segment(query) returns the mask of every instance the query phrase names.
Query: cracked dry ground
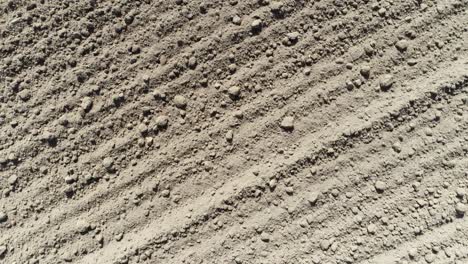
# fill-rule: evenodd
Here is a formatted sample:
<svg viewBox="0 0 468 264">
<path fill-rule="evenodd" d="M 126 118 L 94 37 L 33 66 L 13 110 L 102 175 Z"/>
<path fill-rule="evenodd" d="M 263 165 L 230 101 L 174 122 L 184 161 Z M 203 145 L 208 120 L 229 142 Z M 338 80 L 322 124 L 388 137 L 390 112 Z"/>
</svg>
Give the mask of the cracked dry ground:
<svg viewBox="0 0 468 264">
<path fill-rule="evenodd" d="M 421 263 L 468 263 L 468 138 L 468 1 L 464 0 L 45 0 L 1 0 L 0 11 L 0 264 L 26 264 L 225 263 L 398 264 Z"/>
</svg>

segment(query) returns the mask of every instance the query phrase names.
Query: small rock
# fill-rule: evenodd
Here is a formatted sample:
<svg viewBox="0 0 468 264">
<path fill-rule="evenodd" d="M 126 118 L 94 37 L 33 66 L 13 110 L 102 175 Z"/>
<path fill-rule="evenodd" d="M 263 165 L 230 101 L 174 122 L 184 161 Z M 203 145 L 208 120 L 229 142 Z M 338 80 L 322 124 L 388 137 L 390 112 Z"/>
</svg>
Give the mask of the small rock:
<svg viewBox="0 0 468 264">
<path fill-rule="evenodd" d="M 261 30 L 262 26 L 262 21 L 259 19 L 255 19 L 251 24 L 251 31 L 253 32 L 257 32 Z"/>
<path fill-rule="evenodd" d="M 282 9 L 284 5 L 282 2 L 273 2 L 270 6 L 270 10 L 273 14 L 278 15 L 280 15 L 282 13 Z"/>
<path fill-rule="evenodd" d="M 1 245 L 0 248 L 0 257 L 4 257 L 7 251 L 7 247 L 3 245 Z"/>
<path fill-rule="evenodd" d="M 143 123 L 138 126 L 138 130 L 141 135 L 146 135 L 148 132 L 148 128 L 146 124 Z"/>
<path fill-rule="evenodd" d="M 456 208 L 455 206 L 456 213 L 458 217 L 462 217 L 464 216 L 467 209 L 465 204 L 461 203 L 457 203 Z"/>
<path fill-rule="evenodd" d="M 264 242 L 268 242 L 270 241 L 270 237 L 267 233 L 263 232 L 262 232 L 261 236 L 261 240 Z"/>
<path fill-rule="evenodd" d="M 408 255 L 411 259 L 415 259 L 417 256 L 417 250 L 416 248 L 412 248 L 408 250 Z"/>
<path fill-rule="evenodd" d="M 112 98 L 113 103 L 115 106 L 119 106 L 124 102 L 125 98 L 125 96 L 121 93 L 122 94 L 113 95 Z"/>
<path fill-rule="evenodd" d="M 92 109 L 93 103 L 92 99 L 90 97 L 86 97 L 82 99 L 81 107 L 85 112 L 89 112 Z"/>
<path fill-rule="evenodd" d="M 294 129 L 294 117 L 288 116 L 284 118 L 283 117 L 282 123 L 281 121 L 280 126 L 282 129 L 290 131 Z"/>
<path fill-rule="evenodd" d="M 109 157 L 107 157 L 103 159 L 102 164 L 105 169 L 109 171 L 110 170 L 112 170 L 112 165 L 113 167 L 114 162 L 113 158 Z"/>
<path fill-rule="evenodd" d="M 380 181 L 376 181 L 375 186 L 376 191 L 380 193 L 384 192 L 386 188 L 386 184 L 384 182 Z"/>
<path fill-rule="evenodd" d="M 168 126 L 169 118 L 167 116 L 161 115 L 162 116 L 158 116 L 155 121 L 156 125 L 159 129 L 163 129 L 167 127 Z"/>
<path fill-rule="evenodd" d="M 289 40 L 291 44 L 294 44 L 298 42 L 300 34 L 299 32 L 291 32 L 286 35 L 288 40 Z"/>
<path fill-rule="evenodd" d="M 181 109 L 182 109 L 186 108 L 187 104 L 187 101 L 185 97 L 181 95 L 176 95 L 173 100 L 175 106 Z"/>
<path fill-rule="evenodd" d="M 4 222 L 8 220 L 8 217 L 6 213 L 2 211 L 0 211 L 0 223 Z"/>
<path fill-rule="evenodd" d="M 229 88 L 228 91 L 229 96 L 233 99 L 238 99 L 240 96 L 241 90 L 239 86 L 233 86 Z"/>
<path fill-rule="evenodd" d="M 83 220 L 78 220 L 76 224 L 77 230 L 80 234 L 85 234 L 92 229 L 90 225 L 87 221 Z"/>
<path fill-rule="evenodd" d="M 397 142 L 393 144 L 392 147 L 392 148 L 395 152 L 400 153 L 402 149 L 401 148 L 401 144 L 398 142 Z"/>
<path fill-rule="evenodd" d="M 189 58 L 188 63 L 189 64 L 187 64 L 190 69 L 195 69 L 197 65 L 197 60 L 196 58 L 192 56 L 192 57 Z"/>
<path fill-rule="evenodd" d="M 375 224 L 370 224 L 367 228 L 367 232 L 372 235 L 376 233 L 377 228 Z"/>
<path fill-rule="evenodd" d="M 402 40 L 398 41 L 395 45 L 395 47 L 399 50 L 397 51 L 404 52 L 408 49 L 408 45 L 409 45 L 407 40 Z"/>
<path fill-rule="evenodd" d="M 269 183 L 268 183 L 270 190 L 274 190 L 276 188 L 277 184 L 277 180 L 275 179 L 271 179 Z"/>
<path fill-rule="evenodd" d="M 162 191 L 161 194 L 162 196 L 167 198 L 168 197 L 170 196 L 170 191 L 166 189 Z"/>
<path fill-rule="evenodd" d="M 232 142 L 233 140 L 233 132 L 234 131 L 231 130 L 227 131 L 227 132 L 225 137 L 228 142 Z"/>
<path fill-rule="evenodd" d="M 123 238 L 123 233 L 120 233 L 115 236 L 116 241 L 121 241 Z"/>
<path fill-rule="evenodd" d="M 310 205 L 315 205 L 318 199 L 318 193 L 316 192 L 312 192 L 310 193 L 309 194 L 307 200 L 308 201 Z"/>
<path fill-rule="evenodd" d="M 369 66 L 365 65 L 367 66 L 363 66 L 360 70 L 360 74 L 367 79 L 368 78 L 370 77 L 370 70 L 371 70 Z"/>
<path fill-rule="evenodd" d="M 322 240 L 320 243 L 320 247 L 323 251 L 327 251 L 330 248 L 331 244 L 329 240 Z"/>
<path fill-rule="evenodd" d="M 380 82 L 380 86 L 381 90 L 386 91 L 387 91 L 392 88 L 393 84 L 394 84 L 394 80 L 392 75 L 388 74 L 387 74 L 383 76 Z"/>
<path fill-rule="evenodd" d="M 15 185 L 17 183 L 18 179 L 17 175 L 15 174 L 11 175 L 8 179 L 9 186 L 10 185 Z"/>
<path fill-rule="evenodd" d="M 288 187 L 286 187 L 285 190 L 288 195 L 292 195 L 294 192 L 294 188 L 290 186 Z"/>
<path fill-rule="evenodd" d="M 457 197 L 459 198 L 463 198 L 466 194 L 465 190 L 462 188 L 457 188 L 456 193 Z"/>
<path fill-rule="evenodd" d="M 152 94 L 154 99 L 159 100 L 165 100 L 166 98 L 166 94 L 163 92 L 157 89 L 153 91 Z"/>
<path fill-rule="evenodd" d="M 65 176 L 65 181 L 67 184 L 71 184 L 75 182 L 77 179 L 76 177 L 72 176 L 67 176 L 66 178 Z"/>
<path fill-rule="evenodd" d="M 241 25 L 241 18 L 237 15 L 235 15 L 232 19 L 232 23 L 236 25 Z"/>
<path fill-rule="evenodd" d="M 427 263 L 433 263 L 435 260 L 436 256 L 434 254 L 430 253 L 429 253 L 427 254 L 426 254 L 424 258 Z"/>
</svg>

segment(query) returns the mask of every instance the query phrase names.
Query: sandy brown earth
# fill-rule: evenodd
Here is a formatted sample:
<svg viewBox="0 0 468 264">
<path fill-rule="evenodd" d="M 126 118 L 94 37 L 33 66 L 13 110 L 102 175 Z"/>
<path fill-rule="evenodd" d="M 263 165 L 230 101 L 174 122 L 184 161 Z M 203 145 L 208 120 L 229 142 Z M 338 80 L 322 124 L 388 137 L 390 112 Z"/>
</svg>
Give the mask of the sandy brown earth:
<svg viewBox="0 0 468 264">
<path fill-rule="evenodd" d="M 0 1 L 0 264 L 75 263 L 89 264 L 162 263 L 297 263 L 326 264 L 369 263 L 468 263 L 468 137 L 468 0 L 7 0 Z"/>
</svg>

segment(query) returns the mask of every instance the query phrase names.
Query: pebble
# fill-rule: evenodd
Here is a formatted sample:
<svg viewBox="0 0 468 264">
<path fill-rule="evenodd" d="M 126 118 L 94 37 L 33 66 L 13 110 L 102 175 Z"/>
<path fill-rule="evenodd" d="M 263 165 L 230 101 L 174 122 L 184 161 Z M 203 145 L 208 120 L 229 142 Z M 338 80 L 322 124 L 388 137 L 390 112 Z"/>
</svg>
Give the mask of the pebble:
<svg viewBox="0 0 468 264">
<path fill-rule="evenodd" d="M 232 19 L 232 23 L 236 25 L 241 25 L 241 18 L 237 15 L 235 15 Z"/>
<path fill-rule="evenodd" d="M 384 192 L 387 187 L 388 186 L 384 183 L 386 182 L 380 181 L 376 181 L 375 184 L 375 190 L 380 193 Z"/>
<path fill-rule="evenodd" d="M 397 51 L 404 52 L 408 49 L 408 45 L 409 45 L 407 40 L 402 40 L 398 41 L 395 45 L 395 47 L 399 50 Z"/>
<path fill-rule="evenodd" d="M 166 128 L 168 126 L 169 118 L 167 116 L 161 115 L 162 116 L 158 116 L 155 121 L 157 127 L 161 129 Z"/>
<path fill-rule="evenodd" d="M 76 224 L 77 230 L 80 234 L 85 234 L 92 229 L 91 228 L 91 227 L 89 223 L 83 220 L 79 220 Z"/>
<path fill-rule="evenodd" d="M 114 163 L 114 162 L 113 158 L 110 157 L 106 157 L 102 162 L 103 167 L 108 170 L 111 170 Z"/>
<path fill-rule="evenodd" d="M 288 195 L 291 195 L 295 192 L 294 191 L 293 187 L 289 186 L 290 187 L 286 187 L 285 190 Z"/>
<path fill-rule="evenodd" d="M 92 99 L 90 97 L 86 97 L 82 99 L 81 107 L 85 112 L 89 112 L 92 109 L 93 103 Z"/>
<path fill-rule="evenodd" d="M 146 125 L 143 123 L 138 126 L 138 130 L 141 135 L 146 135 L 148 133 L 148 129 L 147 125 Z"/>
<path fill-rule="evenodd" d="M 457 188 L 456 193 L 457 197 L 459 198 L 463 198 L 466 194 L 465 190 L 462 188 Z"/>
<path fill-rule="evenodd" d="M 0 211 L 0 223 L 4 222 L 8 220 L 8 217 L 6 213 L 2 211 Z"/>
<path fill-rule="evenodd" d="M 15 174 L 11 175 L 8 179 L 9 186 L 10 185 L 15 185 L 17 183 L 18 179 L 17 175 Z"/>
<path fill-rule="evenodd" d="M 116 241 L 121 241 L 123 238 L 123 233 L 120 233 L 115 236 Z"/>
<path fill-rule="evenodd" d="M 271 179 L 269 183 L 268 184 L 270 188 L 270 190 L 274 190 L 276 188 L 277 184 L 277 180 L 275 179 Z"/>
<path fill-rule="evenodd" d="M 6 254 L 7 250 L 7 247 L 3 245 L 1 245 L 0 248 L 0 257 L 2 257 Z"/>
<path fill-rule="evenodd" d="M 174 105 L 178 108 L 182 109 L 186 108 L 187 104 L 187 101 L 185 97 L 181 95 L 176 95 L 173 99 Z"/>
<path fill-rule="evenodd" d="M 380 82 L 380 88 L 384 91 L 388 91 L 391 87 L 392 89 L 393 83 L 394 85 L 394 80 L 393 75 L 387 74 L 383 76 Z"/>
<path fill-rule="evenodd" d="M 270 237 L 267 233 L 263 232 L 262 232 L 261 236 L 261 240 L 264 242 L 268 242 L 270 241 Z"/>
<path fill-rule="evenodd" d="M 259 19 L 255 19 L 251 24 L 251 31 L 256 32 L 260 31 L 262 27 L 262 21 Z"/>
<path fill-rule="evenodd" d="M 77 179 L 76 177 L 72 176 L 66 176 L 65 178 L 65 182 L 68 184 L 70 184 L 74 183 Z"/>
<path fill-rule="evenodd" d="M 395 142 L 392 146 L 392 148 L 395 152 L 400 153 L 402 149 L 401 146 L 402 145 L 398 142 Z"/>
<path fill-rule="evenodd" d="M 364 66 L 360 69 L 360 73 L 363 77 L 368 78 L 369 78 L 370 74 L 370 66 L 366 66 L 368 65 Z"/>
<path fill-rule="evenodd" d="M 408 255 L 411 259 L 415 259 L 417 256 L 417 250 L 416 248 L 412 248 L 408 250 Z"/>
<path fill-rule="evenodd" d="M 376 224 L 370 224 L 367 228 L 367 232 L 370 234 L 375 234 L 377 229 L 378 228 L 374 225 Z"/>
<path fill-rule="evenodd" d="M 300 34 L 299 32 L 290 32 L 292 33 L 288 33 L 283 41 L 283 44 L 287 46 L 289 46 L 293 45 L 298 42 Z"/>
<path fill-rule="evenodd" d="M 322 240 L 320 243 L 320 247 L 323 251 L 327 251 L 330 248 L 331 244 L 329 240 Z"/>
<path fill-rule="evenodd" d="M 294 117 L 288 116 L 284 118 L 283 117 L 282 123 L 281 121 L 280 126 L 282 129 L 290 131 L 294 129 Z"/>
<path fill-rule="evenodd" d="M 282 2 L 274 2 L 270 5 L 270 9 L 272 13 L 276 14 L 280 14 L 284 5 Z"/>
<path fill-rule="evenodd" d="M 457 216 L 462 217 L 464 216 L 467 209 L 465 204 L 461 203 L 457 203 L 456 207 L 455 208 Z"/>
<path fill-rule="evenodd" d="M 424 256 L 426 257 L 424 257 L 426 262 L 429 263 L 433 263 L 435 260 L 435 255 L 431 253 L 429 253 Z"/>
<path fill-rule="evenodd" d="M 166 95 L 165 93 L 161 91 L 156 89 L 156 91 L 155 89 L 152 93 L 154 99 L 159 100 L 164 100 L 166 99 Z"/>
<path fill-rule="evenodd" d="M 226 133 L 225 137 L 228 142 L 232 142 L 233 140 L 233 132 L 234 131 L 230 130 Z"/>
<path fill-rule="evenodd" d="M 190 57 L 188 61 L 188 67 L 191 69 L 195 69 L 197 65 L 197 59 L 194 57 Z"/>
<path fill-rule="evenodd" d="M 309 194 L 307 200 L 308 201 L 310 205 L 315 205 L 318 200 L 318 193 L 316 192 L 312 192 L 310 193 Z"/>
<path fill-rule="evenodd" d="M 233 86 L 229 88 L 228 91 L 229 96 L 233 99 L 238 99 L 240 96 L 241 90 L 239 86 Z"/>
<path fill-rule="evenodd" d="M 169 198 L 170 192 L 170 191 L 166 189 L 162 191 L 161 190 L 161 194 L 162 196 L 167 198 L 168 196 Z"/>
</svg>

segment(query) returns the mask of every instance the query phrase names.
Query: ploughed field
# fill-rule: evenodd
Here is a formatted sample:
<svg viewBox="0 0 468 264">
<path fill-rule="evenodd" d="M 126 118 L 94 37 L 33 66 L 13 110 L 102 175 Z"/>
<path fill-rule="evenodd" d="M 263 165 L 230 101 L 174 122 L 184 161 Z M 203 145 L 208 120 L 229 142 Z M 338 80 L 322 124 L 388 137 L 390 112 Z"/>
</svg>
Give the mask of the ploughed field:
<svg viewBox="0 0 468 264">
<path fill-rule="evenodd" d="M 168 263 L 230 263 L 234 264 L 273 263 L 349 264 L 468 263 L 468 67 L 468 0 L 132 0 L 1 0 L 0 11 L 0 263 L 19 264 L 81 263 L 85 264 Z"/>
</svg>

